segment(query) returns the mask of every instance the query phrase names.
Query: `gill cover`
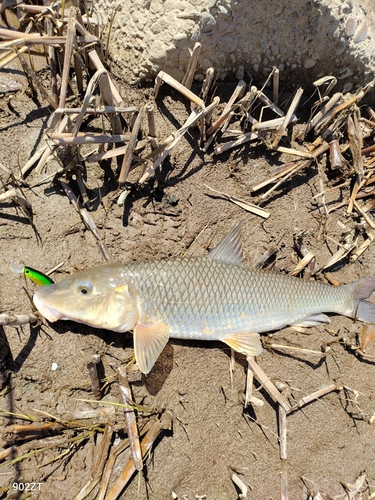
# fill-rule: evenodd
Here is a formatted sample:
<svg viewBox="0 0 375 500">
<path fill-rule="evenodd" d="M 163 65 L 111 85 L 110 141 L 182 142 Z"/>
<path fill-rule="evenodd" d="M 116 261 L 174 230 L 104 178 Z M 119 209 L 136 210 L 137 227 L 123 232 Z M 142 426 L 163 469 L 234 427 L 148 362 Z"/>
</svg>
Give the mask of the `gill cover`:
<svg viewBox="0 0 375 500">
<path fill-rule="evenodd" d="M 60 319 L 71 320 L 94 327 L 107 329 L 120 332 L 124 332 L 133 329 L 138 318 L 137 298 L 129 280 L 123 275 L 120 264 L 109 264 L 74 274 L 55 284 L 38 288 L 34 294 L 34 303 L 43 316 L 52 322 Z"/>
</svg>

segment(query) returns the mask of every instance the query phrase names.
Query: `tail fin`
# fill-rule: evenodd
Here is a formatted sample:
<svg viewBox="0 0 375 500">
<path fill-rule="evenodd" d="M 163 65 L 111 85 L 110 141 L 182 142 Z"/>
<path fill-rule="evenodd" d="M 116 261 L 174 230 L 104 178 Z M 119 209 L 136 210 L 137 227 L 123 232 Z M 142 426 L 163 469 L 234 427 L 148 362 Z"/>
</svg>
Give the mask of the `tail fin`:
<svg viewBox="0 0 375 500">
<path fill-rule="evenodd" d="M 352 289 L 354 297 L 354 301 L 358 304 L 356 309 L 354 312 L 354 317 L 358 319 L 367 323 L 375 323 L 375 304 L 363 299 L 369 298 L 375 290 L 375 277 L 369 277 L 357 281 L 349 285 L 348 286 Z"/>
</svg>

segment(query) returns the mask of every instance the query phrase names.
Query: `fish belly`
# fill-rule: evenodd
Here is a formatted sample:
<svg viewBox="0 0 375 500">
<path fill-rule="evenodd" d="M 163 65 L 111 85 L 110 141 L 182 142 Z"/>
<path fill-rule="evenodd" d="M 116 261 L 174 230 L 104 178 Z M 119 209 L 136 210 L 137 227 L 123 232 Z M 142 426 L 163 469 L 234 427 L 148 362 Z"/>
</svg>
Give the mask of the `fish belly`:
<svg viewBox="0 0 375 500">
<path fill-rule="evenodd" d="M 259 333 L 279 329 L 319 313 L 328 312 L 351 315 L 353 310 L 353 293 L 345 287 L 334 287 L 287 276 L 277 273 L 239 266 L 204 257 L 170 259 L 162 261 L 128 264 L 123 272 L 130 277 L 140 302 L 140 309 L 145 320 L 161 322 L 170 325 L 170 337 L 185 339 L 220 340 L 237 332 Z"/>
</svg>

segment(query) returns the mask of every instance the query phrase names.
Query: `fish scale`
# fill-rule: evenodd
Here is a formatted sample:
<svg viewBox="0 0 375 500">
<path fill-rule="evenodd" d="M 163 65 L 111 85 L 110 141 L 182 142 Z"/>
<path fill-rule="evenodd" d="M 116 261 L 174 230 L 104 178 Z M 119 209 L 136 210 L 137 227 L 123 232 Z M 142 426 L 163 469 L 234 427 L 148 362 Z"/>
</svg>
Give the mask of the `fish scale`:
<svg viewBox="0 0 375 500">
<path fill-rule="evenodd" d="M 172 259 L 143 263 L 135 263 L 124 267 L 123 273 L 131 279 L 136 294 L 142 298 L 142 306 L 147 316 L 162 322 L 168 322 L 171 328 L 171 337 L 186 339 L 216 339 L 218 330 L 223 336 L 238 331 L 263 332 L 284 327 L 305 317 L 323 312 L 352 312 L 354 307 L 353 294 L 350 290 L 343 287 L 336 288 L 315 282 L 308 282 L 278 273 L 232 265 L 205 257 Z M 207 329 L 212 330 L 210 334 Z"/>
<path fill-rule="evenodd" d="M 262 351 L 259 333 L 280 329 L 288 325 L 311 326 L 331 321 L 323 312 L 337 313 L 375 324 L 375 305 L 366 300 L 375 289 L 375 278 L 369 276 L 349 285 L 334 287 L 315 282 L 309 282 L 279 273 L 244 267 L 240 230 L 242 224 L 237 224 L 219 244 L 204 257 L 179 258 L 123 264 L 108 264 L 74 274 L 57 283 L 40 287 L 35 291 L 33 299 L 38 310 L 50 321 L 68 319 L 98 328 L 103 328 L 118 332 L 133 331 L 135 357 L 141 371 L 146 374 L 150 372 L 156 360 L 170 337 L 186 339 L 221 340 L 233 349 L 248 356 L 258 356 Z"/>
</svg>

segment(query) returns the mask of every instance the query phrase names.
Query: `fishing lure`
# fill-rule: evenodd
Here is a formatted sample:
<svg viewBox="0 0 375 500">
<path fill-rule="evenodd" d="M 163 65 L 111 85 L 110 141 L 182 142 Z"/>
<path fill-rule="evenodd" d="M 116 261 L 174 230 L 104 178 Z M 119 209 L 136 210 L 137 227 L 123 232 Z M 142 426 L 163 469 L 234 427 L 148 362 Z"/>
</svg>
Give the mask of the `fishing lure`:
<svg viewBox="0 0 375 500">
<path fill-rule="evenodd" d="M 27 266 L 23 266 L 20 264 L 12 262 L 11 269 L 14 273 L 22 274 L 21 273 L 35 283 L 36 285 L 41 286 L 49 285 L 54 283 L 53 280 L 43 273 L 32 268 Z"/>
</svg>

